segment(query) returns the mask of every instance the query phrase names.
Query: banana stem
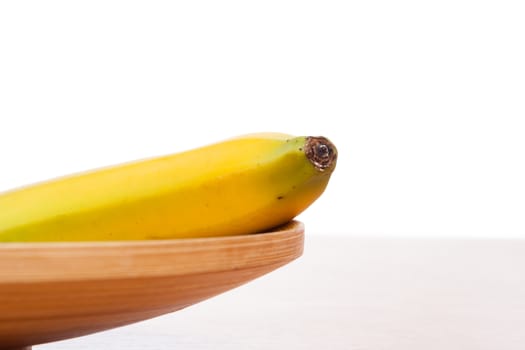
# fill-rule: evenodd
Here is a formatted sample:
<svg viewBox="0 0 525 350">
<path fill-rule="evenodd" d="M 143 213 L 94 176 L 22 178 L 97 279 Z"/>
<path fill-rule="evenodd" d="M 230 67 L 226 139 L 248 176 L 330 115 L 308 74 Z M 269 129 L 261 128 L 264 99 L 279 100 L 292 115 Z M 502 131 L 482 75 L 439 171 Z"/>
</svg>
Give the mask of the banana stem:
<svg viewBox="0 0 525 350">
<path fill-rule="evenodd" d="M 320 136 L 316 137 L 307 137 L 305 145 L 305 153 L 309 161 L 320 171 L 324 171 L 333 167 L 335 164 L 337 157 L 337 151 L 334 145 L 327 138 Z"/>
</svg>

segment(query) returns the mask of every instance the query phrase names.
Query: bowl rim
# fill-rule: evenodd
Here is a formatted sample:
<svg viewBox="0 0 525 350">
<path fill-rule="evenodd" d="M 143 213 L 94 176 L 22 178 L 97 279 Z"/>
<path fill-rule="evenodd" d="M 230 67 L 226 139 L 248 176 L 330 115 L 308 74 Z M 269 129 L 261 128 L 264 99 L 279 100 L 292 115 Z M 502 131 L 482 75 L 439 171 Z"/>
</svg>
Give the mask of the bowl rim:
<svg viewBox="0 0 525 350">
<path fill-rule="evenodd" d="M 286 256 L 302 256 L 304 241 L 304 223 L 293 220 L 266 232 L 233 236 L 133 241 L 75 242 L 0 243 L 0 286 L 5 283 L 66 282 L 78 280 L 99 280 L 121 278 L 157 277 L 212 272 L 224 270 L 250 268 L 274 263 L 278 264 Z"/>
</svg>

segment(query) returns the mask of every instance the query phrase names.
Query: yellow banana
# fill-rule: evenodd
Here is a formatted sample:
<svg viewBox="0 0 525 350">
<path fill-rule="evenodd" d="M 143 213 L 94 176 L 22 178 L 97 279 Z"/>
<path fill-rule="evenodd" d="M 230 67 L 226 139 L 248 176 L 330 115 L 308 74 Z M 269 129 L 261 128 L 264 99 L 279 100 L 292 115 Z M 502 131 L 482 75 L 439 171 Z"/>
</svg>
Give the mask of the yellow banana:
<svg viewBox="0 0 525 350">
<path fill-rule="evenodd" d="M 81 241 L 157 239 L 220 236 L 260 232 L 287 222 L 304 210 L 323 193 L 336 164 L 337 152 L 333 144 L 324 137 L 295 137 L 285 134 L 268 133 L 246 135 L 180 153 L 130 163 L 69 176 L 0 194 L 0 242 L 25 241 Z"/>
</svg>

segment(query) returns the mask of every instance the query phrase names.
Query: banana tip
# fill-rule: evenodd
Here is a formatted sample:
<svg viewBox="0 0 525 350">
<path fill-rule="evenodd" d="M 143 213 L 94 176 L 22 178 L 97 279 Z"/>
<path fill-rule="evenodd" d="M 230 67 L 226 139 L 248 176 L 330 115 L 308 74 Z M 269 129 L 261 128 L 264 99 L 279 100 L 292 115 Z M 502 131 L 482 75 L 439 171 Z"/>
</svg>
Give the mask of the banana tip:
<svg viewBox="0 0 525 350">
<path fill-rule="evenodd" d="M 310 136 L 306 138 L 305 149 L 305 153 L 310 162 L 320 171 L 325 171 L 332 170 L 335 166 L 337 158 L 337 150 L 334 144 L 326 138 L 321 136 Z"/>
</svg>

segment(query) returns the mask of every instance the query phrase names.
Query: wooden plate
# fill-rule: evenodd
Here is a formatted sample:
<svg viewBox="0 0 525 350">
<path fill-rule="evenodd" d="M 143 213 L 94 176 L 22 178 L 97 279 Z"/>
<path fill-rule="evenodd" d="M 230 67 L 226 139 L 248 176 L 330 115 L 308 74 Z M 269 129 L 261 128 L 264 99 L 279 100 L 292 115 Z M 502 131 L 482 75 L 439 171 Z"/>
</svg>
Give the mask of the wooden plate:
<svg viewBox="0 0 525 350">
<path fill-rule="evenodd" d="M 267 233 L 228 237 L 170 240 L 118 242 L 54 243 L 0 243 L 0 349 L 17 348 L 79 336 L 128 324 L 178 310 L 238 286 L 269 272 L 299 257 L 303 252 L 304 228 L 302 223 L 294 221 L 276 230 Z"/>
</svg>

